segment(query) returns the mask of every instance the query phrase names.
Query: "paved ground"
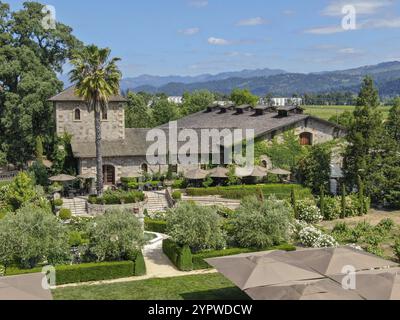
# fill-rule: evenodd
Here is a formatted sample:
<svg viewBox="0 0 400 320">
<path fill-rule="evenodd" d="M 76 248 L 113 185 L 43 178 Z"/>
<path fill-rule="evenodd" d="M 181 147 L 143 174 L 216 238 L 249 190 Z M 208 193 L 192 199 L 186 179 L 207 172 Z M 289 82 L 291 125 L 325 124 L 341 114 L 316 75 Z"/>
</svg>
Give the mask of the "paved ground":
<svg viewBox="0 0 400 320">
<path fill-rule="evenodd" d="M 162 278 L 179 277 L 183 276 L 203 274 L 216 273 L 216 271 L 212 269 L 210 270 L 199 270 L 188 272 L 183 272 L 178 270 L 171 262 L 167 256 L 163 253 L 162 248 L 162 240 L 166 238 L 166 235 L 156 234 L 159 236 L 158 240 L 150 244 L 145 246 L 143 253 L 146 265 L 147 273 L 145 276 L 118 279 L 101 281 L 91 282 L 80 284 L 70 284 L 59 286 L 56 288 L 69 287 L 74 287 L 84 285 L 93 285 L 106 284 L 119 283 L 143 280 L 154 278 Z"/>
</svg>

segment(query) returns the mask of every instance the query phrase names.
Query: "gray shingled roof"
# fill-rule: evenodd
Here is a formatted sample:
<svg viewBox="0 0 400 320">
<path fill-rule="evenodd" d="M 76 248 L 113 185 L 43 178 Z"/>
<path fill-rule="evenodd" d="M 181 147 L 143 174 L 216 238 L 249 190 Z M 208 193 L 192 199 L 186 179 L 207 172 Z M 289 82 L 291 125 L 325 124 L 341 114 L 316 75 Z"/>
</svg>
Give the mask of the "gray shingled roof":
<svg viewBox="0 0 400 320">
<path fill-rule="evenodd" d="M 60 93 L 56 95 L 49 99 L 49 101 L 55 102 L 70 101 L 83 101 L 83 99 L 75 95 L 75 86 L 71 86 Z M 109 101 L 112 102 L 126 102 L 127 100 L 123 97 L 120 95 L 116 95 L 118 96 L 112 96 Z"/>
<path fill-rule="evenodd" d="M 262 115 L 256 116 L 254 111 L 248 111 L 238 115 L 235 110 L 224 113 L 220 113 L 217 111 L 202 111 L 183 118 L 177 121 L 179 128 L 202 129 L 202 128 L 211 129 L 221 129 L 225 128 L 230 129 L 254 129 L 257 136 L 288 126 L 295 124 L 310 117 L 309 115 L 301 114 L 291 114 L 287 117 L 278 117 L 277 113 L 268 112 Z M 159 127 L 162 128 L 168 128 L 168 123 Z"/>
</svg>

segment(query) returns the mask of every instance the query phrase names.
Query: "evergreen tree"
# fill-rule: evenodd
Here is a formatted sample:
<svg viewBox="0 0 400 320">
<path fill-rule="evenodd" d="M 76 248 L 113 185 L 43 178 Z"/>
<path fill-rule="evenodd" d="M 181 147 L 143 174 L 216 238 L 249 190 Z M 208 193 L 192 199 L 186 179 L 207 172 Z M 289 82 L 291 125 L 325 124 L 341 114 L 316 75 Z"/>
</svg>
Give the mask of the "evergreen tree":
<svg viewBox="0 0 400 320">
<path fill-rule="evenodd" d="M 35 149 L 36 161 L 41 164 L 43 163 L 43 144 L 41 136 L 37 136 L 36 139 L 36 147 Z"/>
<path fill-rule="evenodd" d="M 388 120 L 386 124 L 386 128 L 389 135 L 392 139 L 394 139 L 400 146 L 400 97 L 396 97 L 394 104 L 389 113 Z"/>
<path fill-rule="evenodd" d="M 128 101 L 125 110 L 125 120 L 126 128 L 151 128 L 153 125 L 153 120 L 151 114 L 151 109 L 147 105 L 145 98 L 141 95 L 133 93 L 134 92 L 129 92 L 127 96 Z"/>
<path fill-rule="evenodd" d="M 363 82 L 362 87 L 357 100 L 357 105 L 354 114 L 354 118 L 348 131 L 347 139 L 349 144 L 346 150 L 344 158 L 344 171 L 347 183 L 352 189 L 357 183 L 357 177 L 360 175 L 365 184 L 366 193 L 371 195 L 375 193 L 374 186 L 375 182 L 373 176 L 379 166 L 381 158 L 380 154 L 384 130 L 383 129 L 383 118 L 381 113 L 378 108 L 379 106 L 379 98 L 377 89 L 374 86 L 373 81 L 370 77 L 366 77 Z"/>
</svg>

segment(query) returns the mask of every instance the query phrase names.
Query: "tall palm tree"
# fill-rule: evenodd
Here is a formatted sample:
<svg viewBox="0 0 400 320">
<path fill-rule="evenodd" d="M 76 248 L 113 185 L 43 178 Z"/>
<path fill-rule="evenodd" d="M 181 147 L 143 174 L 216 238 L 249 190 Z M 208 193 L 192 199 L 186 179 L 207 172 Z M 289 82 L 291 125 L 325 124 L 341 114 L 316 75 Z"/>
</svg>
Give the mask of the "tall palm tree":
<svg viewBox="0 0 400 320">
<path fill-rule="evenodd" d="M 94 111 L 95 119 L 95 133 L 96 155 L 97 183 L 97 193 L 100 197 L 103 192 L 103 167 L 101 143 L 102 138 L 101 129 L 101 112 L 107 112 L 109 100 L 111 96 L 119 94 L 121 73 L 116 64 L 120 59 L 118 58 L 110 58 L 111 51 L 109 48 L 101 49 L 94 45 L 89 45 L 82 50 L 74 54 L 71 63 L 74 68 L 70 72 L 70 81 L 76 85 L 75 93 L 85 101 L 89 112 Z"/>
</svg>

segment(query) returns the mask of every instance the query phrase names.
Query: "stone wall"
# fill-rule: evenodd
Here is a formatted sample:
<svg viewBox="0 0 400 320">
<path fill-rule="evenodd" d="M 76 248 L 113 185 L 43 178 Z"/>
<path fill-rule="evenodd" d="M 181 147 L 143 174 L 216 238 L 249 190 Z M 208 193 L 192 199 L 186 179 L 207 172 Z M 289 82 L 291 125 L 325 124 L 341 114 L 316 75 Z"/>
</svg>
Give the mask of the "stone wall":
<svg viewBox="0 0 400 320">
<path fill-rule="evenodd" d="M 147 200 L 143 202 L 131 204 L 109 205 L 102 205 L 92 204 L 88 203 L 87 206 L 89 215 L 94 216 L 102 215 L 107 212 L 112 211 L 128 211 L 133 213 L 134 214 L 139 215 L 143 215 L 145 206 L 147 204 Z"/>
<path fill-rule="evenodd" d="M 60 137 L 66 132 L 72 135 L 73 139 L 78 142 L 82 142 L 95 141 L 94 111 L 89 113 L 86 106 L 83 102 L 56 102 L 56 119 L 57 133 Z M 112 141 L 125 139 L 125 117 L 123 104 L 115 102 L 110 102 L 107 114 L 107 120 L 102 120 L 102 139 Z M 75 120 L 75 111 L 78 107 L 80 111 L 80 120 Z"/>
</svg>

